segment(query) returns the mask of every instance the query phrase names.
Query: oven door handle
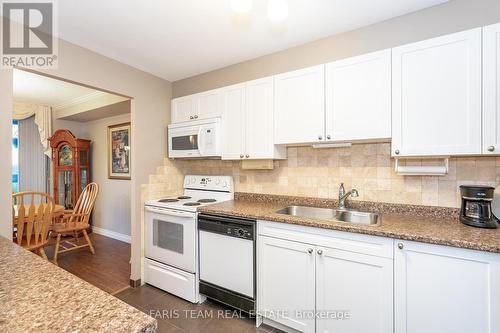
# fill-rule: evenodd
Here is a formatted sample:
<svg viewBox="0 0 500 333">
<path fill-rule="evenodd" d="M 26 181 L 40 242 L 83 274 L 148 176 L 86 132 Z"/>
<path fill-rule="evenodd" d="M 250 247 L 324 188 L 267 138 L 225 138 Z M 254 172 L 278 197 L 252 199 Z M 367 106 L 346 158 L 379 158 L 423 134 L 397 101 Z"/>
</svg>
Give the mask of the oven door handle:
<svg viewBox="0 0 500 333">
<path fill-rule="evenodd" d="M 162 214 L 163 215 L 167 215 L 179 217 L 191 217 L 195 214 L 189 212 L 175 211 L 167 209 L 162 209 L 150 207 L 146 207 L 145 210 L 146 211 L 154 213 Z"/>
</svg>

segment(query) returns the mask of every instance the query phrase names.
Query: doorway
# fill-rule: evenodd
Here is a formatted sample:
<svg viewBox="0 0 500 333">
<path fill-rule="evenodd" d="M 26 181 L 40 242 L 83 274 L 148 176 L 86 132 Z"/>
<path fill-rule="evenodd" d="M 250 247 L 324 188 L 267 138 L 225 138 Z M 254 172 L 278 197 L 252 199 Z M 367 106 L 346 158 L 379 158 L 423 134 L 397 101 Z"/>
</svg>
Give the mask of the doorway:
<svg viewBox="0 0 500 333">
<path fill-rule="evenodd" d="M 117 292 L 108 286 L 114 285 L 119 288 L 128 286 L 130 274 L 131 192 L 131 181 L 125 177 L 110 177 L 108 173 L 110 162 L 110 145 L 109 138 L 110 128 L 116 125 L 131 124 L 131 99 L 123 96 L 31 72 L 15 69 L 13 73 L 13 92 L 14 98 L 12 132 L 12 191 L 33 191 L 49 193 L 54 197 L 56 203 L 71 209 L 67 198 L 73 195 L 78 198 L 77 190 L 83 188 L 88 182 L 96 182 L 100 188 L 93 210 L 91 223 L 93 232 L 91 236 L 97 254 L 91 255 L 86 247 L 59 256 L 58 261 L 61 267 L 109 292 Z M 68 177 L 59 177 L 55 172 L 54 149 L 50 143 L 50 137 L 58 131 L 67 131 L 76 138 L 90 141 L 89 169 L 85 177 L 75 178 L 73 173 Z M 55 195 L 59 188 L 65 188 L 64 195 Z M 53 253 L 53 247 L 46 250 L 50 260 Z M 120 155 L 122 168 L 126 163 L 127 159 Z M 95 269 L 102 271 L 98 274 L 87 274 Z M 131 148 L 123 146 L 122 152 Z M 80 163 L 78 160 L 69 163 Z"/>
</svg>

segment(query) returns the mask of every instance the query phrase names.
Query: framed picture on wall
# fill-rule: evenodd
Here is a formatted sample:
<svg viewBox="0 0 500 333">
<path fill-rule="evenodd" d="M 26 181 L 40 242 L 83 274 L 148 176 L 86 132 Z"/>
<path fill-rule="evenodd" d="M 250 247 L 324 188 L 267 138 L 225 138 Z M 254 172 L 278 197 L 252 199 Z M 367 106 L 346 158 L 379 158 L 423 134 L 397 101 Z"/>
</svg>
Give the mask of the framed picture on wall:
<svg viewBox="0 0 500 333">
<path fill-rule="evenodd" d="M 108 178 L 113 179 L 118 179 L 131 180 L 131 127 L 130 123 L 126 123 L 108 126 Z"/>
</svg>

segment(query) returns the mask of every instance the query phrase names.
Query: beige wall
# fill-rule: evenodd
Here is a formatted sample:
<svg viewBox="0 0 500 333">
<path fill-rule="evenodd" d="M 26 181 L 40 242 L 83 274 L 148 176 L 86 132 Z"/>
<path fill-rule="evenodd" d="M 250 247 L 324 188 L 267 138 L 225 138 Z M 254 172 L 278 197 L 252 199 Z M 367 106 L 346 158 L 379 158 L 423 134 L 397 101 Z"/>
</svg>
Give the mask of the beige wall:
<svg viewBox="0 0 500 333">
<path fill-rule="evenodd" d="M 241 170 L 239 161 L 201 160 L 190 161 L 186 160 L 164 160 L 164 166 L 158 168 L 157 174 L 151 176 L 147 192 L 148 198 L 156 198 L 168 195 L 178 194 L 185 174 L 219 175 L 233 175 L 236 191 L 244 192 L 329 198 L 337 199 L 340 182 L 344 182 L 346 189 L 356 188 L 360 196 L 354 200 L 451 207 L 459 207 L 460 201 L 459 184 L 478 184 L 494 186 L 500 184 L 500 158 L 491 157 L 479 158 L 451 158 L 449 165 L 449 173 L 445 176 L 399 176 L 394 171 L 394 162 L 390 156 L 390 143 L 382 144 L 361 144 L 346 148 L 313 149 L 312 147 L 288 147 L 288 160 L 274 161 L 275 170 Z M 442 163 L 442 161 L 428 161 L 412 160 L 413 165 Z"/>
<path fill-rule="evenodd" d="M 88 50 L 64 41 L 59 41 L 59 68 L 55 70 L 46 70 L 42 72 L 50 75 L 128 96 L 133 97 L 131 120 L 133 125 L 132 132 L 132 179 L 131 183 L 132 239 L 132 269 L 131 278 L 136 279 L 140 278 L 142 273 L 141 260 L 143 248 L 142 233 L 140 192 L 141 184 L 147 183 L 149 174 L 153 174 L 157 166 L 161 164 L 166 151 L 166 127 L 169 121 L 171 92 L 171 84 L 164 80 Z M 12 105 L 12 92 L 10 88 L 12 80 L 12 71 L 0 71 L 1 94 L 0 99 L 1 115 L 0 121 L 2 130 L 0 135 L 2 152 L 10 156 L 10 134 L 10 117 Z M 0 201 L 6 203 L 10 202 L 10 160 L 2 159 L 0 166 Z M 10 205 L 0 205 L 0 229 L 1 235 L 9 237 L 11 233 L 11 214 Z"/>
<path fill-rule="evenodd" d="M 52 126 L 53 132 L 54 132 L 59 129 L 67 129 L 71 131 L 76 137 L 85 139 L 86 130 L 85 126 L 82 126 L 82 123 L 74 121 L 65 120 L 59 119 L 56 118 L 55 112 L 52 112 Z"/>
<path fill-rule="evenodd" d="M 93 226 L 114 232 L 130 236 L 131 228 L 131 180 L 108 179 L 107 142 L 107 126 L 112 125 L 129 122 L 131 118 L 130 113 L 93 121 L 81 124 L 85 127 L 85 132 L 84 137 L 92 140 L 91 149 L 91 160 L 92 166 L 91 173 L 92 181 L 97 183 L 100 188 L 100 192 L 96 201 L 92 216 L 92 220 Z"/>
<path fill-rule="evenodd" d="M 173 96 L 177 97 L 262 77 L 331 61 L 360 54 L 392 47 L 420 40 L 467 29 L 500 22 L 500 0 L 452 0 L 447 3 L 419 11 L 353 31 L 329 37 L 279 52 L 178 81 L 173 83 Z"/>
</svg>

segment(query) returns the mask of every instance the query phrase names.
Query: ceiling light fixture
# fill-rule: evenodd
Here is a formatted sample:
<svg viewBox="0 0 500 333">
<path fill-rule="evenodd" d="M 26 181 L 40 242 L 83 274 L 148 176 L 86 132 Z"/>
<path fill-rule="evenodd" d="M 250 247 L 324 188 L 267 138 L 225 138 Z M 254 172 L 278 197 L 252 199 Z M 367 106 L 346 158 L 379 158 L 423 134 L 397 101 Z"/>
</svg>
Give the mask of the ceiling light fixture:
<svg viewBox="0 0 500 333">
<path fill-rule="evenodd" d="M 274 23 L 278 23 L 284 21 L 288 16 L 288 4 L 286 0 L 268 0 L 267 13 L 268 18 L 270 21 Z"/>
<path fill-rule="evenodd" d="M 243 14 L 247 13 L 251 11 L 253 5 L 253 1 L 251 0 L 231 0 L 231 6 L 234 12 L 241 14 Z"/>
</svg>

